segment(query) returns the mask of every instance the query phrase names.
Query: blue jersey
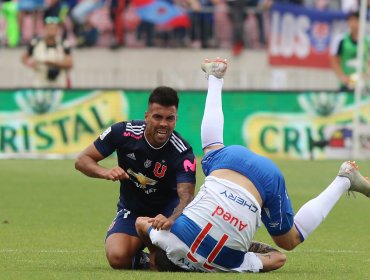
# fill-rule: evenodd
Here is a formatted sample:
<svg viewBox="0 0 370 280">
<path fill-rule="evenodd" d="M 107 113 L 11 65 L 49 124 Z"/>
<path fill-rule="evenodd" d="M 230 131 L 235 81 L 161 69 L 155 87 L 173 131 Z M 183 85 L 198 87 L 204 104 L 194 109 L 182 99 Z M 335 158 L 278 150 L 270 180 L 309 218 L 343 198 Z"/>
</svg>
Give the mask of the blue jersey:
<svg viewBox="0 0 370 280">
<path fill-rule="evenodd" d="M 125 208 L 140 216 L 154 216 L 160 213 L 175 200 L 178 200 L 177 189 L 177 183 L 195 183 L 195 157 L 190 146 L 177 132 L 173 132 L 168 142 L 160 148 L 154 148 L 147 141 L 144 135 L 146 125 L 144 121 L 130 121 L 117 123 L 108 128 L 94 143 L 96 148 L 103 156 L 107 157 L 115 151 L 117 151 L 118 165 L 126 171 L 131 178 L 127 180 L 121 180 L 120 193 L 118 208 Z"/>
<path fill-rule="evenodd" d="M 242 146 L 234 145 L 225 147 L 221 149 L 211 151 L 205 155 L 202 161 L 202 167 L 205 175 L 207 176 L 213 171 L 219 169 L 229 169 L 240 173 L 248 178 L 255 186 L 261 195 L 262 201 L 262 209 L 261 218 L 264 224 L 271 235 L 280 235 L 289 231 L 293 225 L 293 219 L 294 213 L 286 189 L 284 177 L 278 167 L 269 159 L 253 152 Z"/>
</svg>

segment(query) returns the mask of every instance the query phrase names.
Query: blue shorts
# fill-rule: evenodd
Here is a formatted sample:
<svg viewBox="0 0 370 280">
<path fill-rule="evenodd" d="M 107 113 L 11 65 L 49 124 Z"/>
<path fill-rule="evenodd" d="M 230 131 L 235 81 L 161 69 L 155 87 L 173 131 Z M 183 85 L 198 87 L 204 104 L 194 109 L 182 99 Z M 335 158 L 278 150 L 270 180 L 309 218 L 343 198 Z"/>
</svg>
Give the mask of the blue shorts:
<svg viewBox="0 0 370 280">
<path fill-rule="evenodd" d="M 18 0 L 18 9 L 21 11 L 30 11 L 43 10 L 45 7 L 45 1 L 43 0 Z"/>
<path fill-rule="evenodd" d="M 108 229 L 106 237 L 106 240 L 111 234 L 116 233 L 122 233 L 138 237 L 136 230 L 135 225 L 136 220 L 139 215 L 137 215 L 124 207 L 119 209 L 118 210 L 116 216 Z M 173 212 L 175 207 L 179 204 L 178 198 L 174 200 L 169 203 L 169 205 L 160 213 L 167 217 L 171 216 Z M 156 214 L 151 216 L 153 217 L 157 215 Z"/>
<path fill-rule="evenodd" d="M 253 152 L 242 146 L 237 145 L 233 145 L 208 152 L 204 157 L 202 161 L 202 167 L 206 177 L 213 171 L 219 169 L 229 169 L 240 173 L 249 179 L 255 185 L 261 196 L 263 202 L 261 216 L 262 221 L 271 235 L 276 236 L 287 233 L 293 226 L 294 211 L 293 211 L 289 197 L 287 193 L 284 177 L 278 167 L 269 159 Z"/>
</svg>

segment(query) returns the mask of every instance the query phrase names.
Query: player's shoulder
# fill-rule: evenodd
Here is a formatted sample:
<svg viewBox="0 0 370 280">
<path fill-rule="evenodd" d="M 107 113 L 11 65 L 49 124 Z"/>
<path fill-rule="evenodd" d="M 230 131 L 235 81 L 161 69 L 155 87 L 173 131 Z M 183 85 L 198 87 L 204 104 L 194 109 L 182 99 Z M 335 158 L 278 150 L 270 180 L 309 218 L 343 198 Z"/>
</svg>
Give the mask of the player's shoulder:
<svg viewBox="0 0 370 280">
<path fill-rule="evenodd" d="M 330 54 L 333 55 L 339 55 L 339 54 L 341 47 L 342 44 L 347 35 L 347 33 L 341 33 L 334 35 L 334 36 L 330 45 Z"/>
<path fill-rule="evenodd" d="M 130 132 L 137 135 L 140 134 L 142 134 L 145 128 L 145 122 L 143 121 L 136 120 L 132 120 L 130 121 L 123 121 L 117 122 L 111 125 L 110 128 L 114 133 L 119 133 Z"/>
<path fill-rule="evenodd" d="M 136 135 L 142 135 L 145 129 L 145 125 L 146 127 L 145 121 L 141 120 L 131 120 L 129 121 L 122 122 L 124 123 L 125 130 L 126 132 L 130 132 Z"/>
<path fill-rule="evenodd" d="M 169 145 L 170 145 L 181 154 L 189 152 L 192 152 L 192 148 L 190 145 L 178 132 L 174 131 L 170 137 L 169 141 Z"/>
</svg>

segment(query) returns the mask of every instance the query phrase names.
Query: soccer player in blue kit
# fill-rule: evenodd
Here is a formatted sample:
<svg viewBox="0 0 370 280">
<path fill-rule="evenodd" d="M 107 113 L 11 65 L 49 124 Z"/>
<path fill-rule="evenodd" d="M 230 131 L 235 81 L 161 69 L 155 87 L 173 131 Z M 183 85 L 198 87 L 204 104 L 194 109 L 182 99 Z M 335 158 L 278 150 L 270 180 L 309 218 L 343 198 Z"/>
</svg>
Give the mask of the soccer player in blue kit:
<svg viewBox="0 0 370 280">
<path fill-rule="evenodd" d="M 370 181 L 361 175 L 356 164 L 348 161 L 342 164 L 334 181 L 319 195 L 302 206 L 295 216 L 287 192 L 283 175 L 276 165 L 270 160 L 238 145 L 224 146 L 223 139 L 224 116 L 222 110 L 222 94 L 223 78 L 227 68 L 227 60 L 217 59 L 207 60 L 201 66 L 208 76 L 208 89 L 201 129 L 201 138 L 204 155 L 201 165 L 206 176 L 205 181 L 196 197 L 184 210 L 182 215 L 176 219 L 170 230 L 164 230 L 154 224 L 155 220 L 148 217 L 138 217 L 136 224 L 137 231 L 152 253 L 151 260 L 160 271 L 180 270 L 212 272 L 222 271 L 249 272 L 269 271 L 282 267 L 286 260 L 284 254 L 266 245 L 262 251 L 251 247 L 254 235 L 262 221 L 277 246 L 290 251 L 304 241 L 321 223 L 345 191 L 355 191 L 370 197 Z"/>
<path fill-rule="evenodd" d="M 136 233 L 135 223 L 137 216 L 148 216 L 155 217 L 153 221 L 160 228 L 169 229 L 176 218 L 181 214 L 183 209 L 194 198 L 196 160 L 191 147 L 174 129 L 176 125 L 179 99 L 176 91 L 169 87 L 162 86 L 153 90 L 149 98 L 148 106 L 144 121 L 137 120 L 120 122 L 112 125 L 97 138 L 95 142 L 87 147 L 78 157 L 75 164 L 76 168 L 87 176 L 120 182 L 120 193 L 117 214 L 107 233 L 106 240 L 106 254 L 108 261 L 112 268 L 121 269 L 137 268 L 136 263 L 142 255 L 143 244 Z M 101 166 L 98 162 L 117 151 L 118 166 L 110 169 Z"/>
</svg>

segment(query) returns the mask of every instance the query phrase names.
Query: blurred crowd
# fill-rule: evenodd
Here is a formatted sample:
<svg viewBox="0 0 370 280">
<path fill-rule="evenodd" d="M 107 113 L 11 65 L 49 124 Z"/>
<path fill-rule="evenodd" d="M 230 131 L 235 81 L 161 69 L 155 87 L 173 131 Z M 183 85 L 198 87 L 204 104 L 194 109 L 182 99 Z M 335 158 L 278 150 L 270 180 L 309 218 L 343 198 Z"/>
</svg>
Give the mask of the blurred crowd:
<svg viewBox="0 0 370 280">
<path fill-rule="evenodd" d="M 46 18 L 55 16 L 59 19 L 62 36 L 70 42 L 71 46 L 80 48 L 97 46 L 115 49 L 122 47 L 181 47 L 204 48 L 231 47 L 236 56 L 245 48 L 265 48 L 268 32 L 269 11 L 274 2 L 307 6 L 311 8 L 341 10 L 346 12 L 357 10 L 359 5 L 359 0 L 17 0 L 0 0 L 0 45 L 11 47 L 24 46 L 29 44 L 32 38 L 42 35 Z M 154 7 L 159 14 L 153 16 Z"/>
</svg>

